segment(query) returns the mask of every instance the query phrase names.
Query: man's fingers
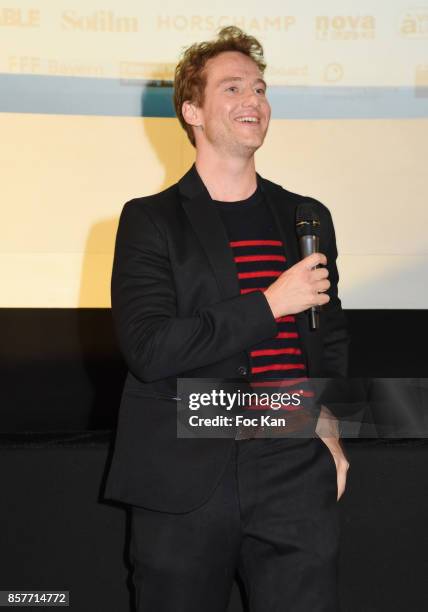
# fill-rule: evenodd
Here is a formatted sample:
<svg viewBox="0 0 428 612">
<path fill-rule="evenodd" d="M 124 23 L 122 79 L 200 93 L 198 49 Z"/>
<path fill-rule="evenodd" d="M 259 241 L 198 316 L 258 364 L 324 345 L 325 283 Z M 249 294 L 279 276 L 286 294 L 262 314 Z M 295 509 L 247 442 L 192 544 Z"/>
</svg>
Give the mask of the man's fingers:
<svg viewBox="0 0 428 612">
<path fill-rule="evenodd" d="M 314 305 L 318 305 L 320 306 L 326 304 L 331 298 L 325 293 L 329 288 L 331 284 L 329 280 L 325 279 L 317 282 L 314 288 L 313 294 L 314 294 L 313 301 L 314 299 Z"/>
<path fill-rule="evenodd" d="M 327 267 L 323 267 L 321 268 L 317 268 L 312 271 L 313 277 L 317 281 L 325 279 L 329 276 L 329 271 Z"/>
<path fill-rule="evenodd" d="M 347 477 L 347 472 L 349 468 L 349 463 L 348 463 L 343 466 L 339 467 L 341 468 L 337 470 L 337 502 L 341 498 L 344 493 L 346 489 Z"/>
<path fill-rule="evenodd" d="M 320 293 L 316 295 L 316 298 L 314 298 L 314 305 L 322 306 L 326 304 L 330 301 L 330 297 L 328 294 L 324 293 Z"/>
<path fill-rule="evenodd" d="M 327 264 L 327 260 L 326 256 L 322 253 L 313 253 L 302 260 L 302 261 L 307 269 L 311 269 L 318 265 L 325 265 Z"/>
<path fill-rule="evenodd" d="M 320 293 L 326 291 L 330 288 L 331 284 L 329 280 L 327 279 L 316 282 L 316 291 Z"/>
</svg>

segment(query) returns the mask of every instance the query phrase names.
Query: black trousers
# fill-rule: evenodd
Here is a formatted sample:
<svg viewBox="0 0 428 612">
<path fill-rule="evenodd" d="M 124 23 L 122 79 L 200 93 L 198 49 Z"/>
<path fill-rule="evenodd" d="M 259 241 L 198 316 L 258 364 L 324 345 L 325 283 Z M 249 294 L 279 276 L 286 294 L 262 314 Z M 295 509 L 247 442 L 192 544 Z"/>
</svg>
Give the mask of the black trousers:
<svg viewBox="0 0 428 612">
<path fill-rule="evenodd" d="M 331 453 L 319 438 L 276 438 L 235 441 L 233 455 L 216 490 L 207 503 L 194 511 L 184 514 L 172 514 L 131 507 L 131 534 L 130 551 L 138 612 L 226 612 L 235 572 L 239 573 L 245 586 L 250 612 L 338 612 L 336 585 L 339 532 L 337 500 L 336 467 Z"/>
</svg>

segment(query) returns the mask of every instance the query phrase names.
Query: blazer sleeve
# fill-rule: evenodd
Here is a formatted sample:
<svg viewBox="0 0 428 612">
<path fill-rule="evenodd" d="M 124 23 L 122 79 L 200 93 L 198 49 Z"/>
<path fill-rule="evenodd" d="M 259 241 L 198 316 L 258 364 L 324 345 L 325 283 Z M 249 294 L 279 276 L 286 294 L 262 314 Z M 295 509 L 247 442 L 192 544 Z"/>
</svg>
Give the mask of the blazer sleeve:
<svg viewBox="0 0 428 612">
<path fill-rule="evenodd" d="M 151 217 L 149 207 L 143 203 L 131 200 L 125 204 L 120 217 L 116 239 L 111 281 L 111 302 L 113 319 L 120 348 L 130 371 L 142 381 L 148 382 L 173 376 L 220 361 L 244 350 L 254 344 L 276 335 L 278 326 L 263 292 L 255 292 L 234 297 L 199 309 L 191 316 L 181 317 L 177 316 L 175 288 L 166 240 Z"/>
<path fill-rule="evenodd" d="M 349 338 L 346 318 L 341 305 L 341 301 L 338 294 L 339 275 L 336 262 L 338 254 L 337 250 L 335 232 L 331 214 L 327 208 L 322 206 L 324 217 L 322 224 L 326 226 L 325 239 L 325 244 L 320 246 L 320 250 L 326 254 L 329 273 L 329 278 L 331 285 L 327 292 L 330 296 L 330 300 L 327 305 L 323 306 L 323 371 L 325 377 L 345 377 L 348 373 L 348 354 Z"/>
</svg>

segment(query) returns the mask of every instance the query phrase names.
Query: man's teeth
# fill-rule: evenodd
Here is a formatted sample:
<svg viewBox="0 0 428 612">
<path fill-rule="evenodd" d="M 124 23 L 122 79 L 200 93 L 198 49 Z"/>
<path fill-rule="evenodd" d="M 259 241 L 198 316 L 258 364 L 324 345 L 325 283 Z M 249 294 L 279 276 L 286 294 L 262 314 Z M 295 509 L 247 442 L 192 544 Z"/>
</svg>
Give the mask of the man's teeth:
<svg viewBox="0 0 428 612">
<path fill-rule="evenodd" d="M 254 117 L 245 117 L 243 118 L 238 118 L 237 120 L 240 122 L 250 122 L 257 123 L 258 121 L 258 119 Z"/>
</svg>

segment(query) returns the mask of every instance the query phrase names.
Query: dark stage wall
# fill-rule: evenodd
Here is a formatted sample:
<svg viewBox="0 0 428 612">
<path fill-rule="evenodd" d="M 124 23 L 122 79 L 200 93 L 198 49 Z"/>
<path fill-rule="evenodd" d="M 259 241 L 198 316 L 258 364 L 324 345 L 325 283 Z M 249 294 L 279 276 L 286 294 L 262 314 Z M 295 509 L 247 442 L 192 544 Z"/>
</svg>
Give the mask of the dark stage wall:
<svg viewBox="0 0 428 612">
<path fill-rule="evenodd" d="M 114 429 L 126 367 L 118 350 L 109 309 L 0 309 L 1 364 L 0 397 L 2 414 L 0 428 L 1 432 L 32 431 L 64 431 L 105 430 Z M 421 310 L 347 310 L 347 315 L 351 337 L 351 350 L 350 377 L 428 377 L 428 360 L 425 349 L 428 344 L 427 311 Z"/>
</svg>

